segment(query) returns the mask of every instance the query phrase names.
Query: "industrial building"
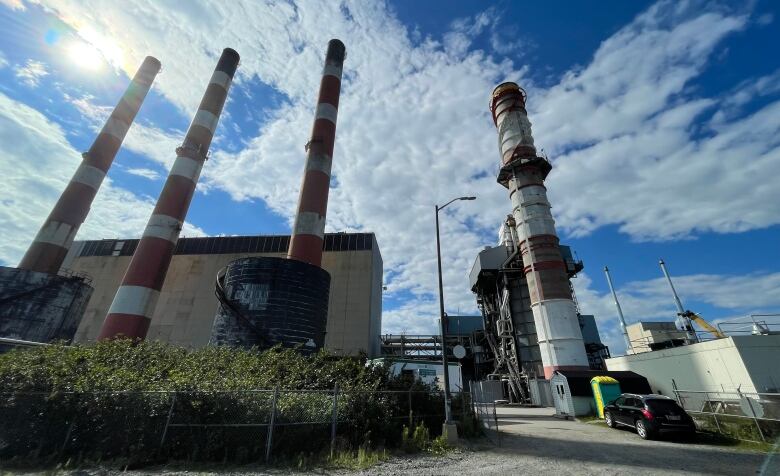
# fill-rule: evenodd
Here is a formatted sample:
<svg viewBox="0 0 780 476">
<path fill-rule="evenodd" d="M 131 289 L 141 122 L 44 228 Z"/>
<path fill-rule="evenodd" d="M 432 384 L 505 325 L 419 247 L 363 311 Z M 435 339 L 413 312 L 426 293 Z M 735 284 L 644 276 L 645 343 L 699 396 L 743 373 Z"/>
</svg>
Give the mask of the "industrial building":
<svg viewBox="0 0 780 476">
<path fill-rule="evenodd" d="M 147 338 L 189 347 L 208 345 L 219 304 L 214 290 L 218 272 L 236 259 L 264 257 L 283 258 L 289 248 L 290 236 L 238 236 L 233 237 L 183 238 L 178 240 L 157 305 L 152 316 Z M 383 262 L 375 236 L 370 233 L 336 233 L 325 235 L 322 266 L 331 275 L 325 348 L 340 354 L 355 354 L 362 351 L 374 356 L 379 354 L 381 319 Z M 76 241 L 65 261 L 65 266 L 77 272 L 91 276 L 94 290 L 76 334 L 75 342 L 89 342 L 97 339 L 104 319 L 139 241 L 135 239 L 117 240 Z"/>
<path fill-rule="evenodd" d="M 626 330 L 631 348 L 626 351 L 630 353 L 638 353 L 647 352 L 661 348 L 682 345 L 686 342 L 687 334 L 685 331 L 679 330 L 674 322 L 670 321 L 642 321 L 626 326 Z"/>
<path fill-rule="evenodd" d="M 673 397 L 675 390 L 726 392 L 780 392 L 780 368 L 777 364 L 780 351 L 780 335 L 775 334 L 761 335 L 749 335 L 733 335 L 729 337 L 606 359 L 606 366 L 611 371 L 632 371 L 645 376 L 648 380 L 654 393 L 664 394 Z"/>
<path fill-rule="evenodd" d="M 324 347 L 341 354 L 378 354 L 381 323 L 382 260 L 373 234 L 324 234 L 345 47 L 339 39 L 329 40 L 322 71 L 316 111 L 309 141 L 298 207 L 291 236 L 178 239 L 240 61 L 239 53 L 230 48 L 223 49 L 181 145 L 177 147 L 175 160 L 140 239 L 121 239 L 73 243 L 73 239 L 89 211 L 90 206 L 161 66 L 157 59 L 148 56 L 106 123 L 17 268 L 4 268 L 0 276 L 0 338 L 46 342 L 59 339 L 81 342 L 122 337 L 141 340 L 150 338 L 186 346 L 221 345 L 266 349 L 276 344 L 310 354 Z M 87 281 L 95 282 L 94 293 Z"/>
</svg>

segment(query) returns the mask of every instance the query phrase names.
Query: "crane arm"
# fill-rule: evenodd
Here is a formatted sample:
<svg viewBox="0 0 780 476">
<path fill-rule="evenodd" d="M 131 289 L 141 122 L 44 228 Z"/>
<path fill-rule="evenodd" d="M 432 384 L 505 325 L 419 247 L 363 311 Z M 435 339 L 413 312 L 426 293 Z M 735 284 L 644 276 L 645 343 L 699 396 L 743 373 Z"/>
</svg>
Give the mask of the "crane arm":
<svg viewBox="0 0 780 476">
<path fill-rule="evenodd" d="M 718 339 L 727 337 L 726 335 L 710 324 L 704 319 L 699 315 L 691 311 L 686 311 L 683 315 L 692 321 L 696 323 L 701 327 L 712 334 Z"/>
</svg>

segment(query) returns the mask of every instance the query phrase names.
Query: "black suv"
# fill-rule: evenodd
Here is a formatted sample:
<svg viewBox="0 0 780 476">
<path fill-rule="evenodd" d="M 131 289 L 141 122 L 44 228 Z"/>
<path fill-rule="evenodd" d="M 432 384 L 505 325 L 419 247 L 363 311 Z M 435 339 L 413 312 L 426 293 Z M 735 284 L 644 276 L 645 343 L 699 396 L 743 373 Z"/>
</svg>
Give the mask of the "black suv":
<svg viewBox="0 0 780 476">
<path fill-rule="evenodd" d="M 615 400 L 607 404 L 604 409 L 605 420 L 608 426 L 612 428 L 623 426 L 634 428 L 642 439 L 651 439 L 662 432 L 675 432 L 684 434 L 692 439 L 695 435 L 696 428 L 692 418 L 671 398 L 661 395 L 649 395 L 623 394 Z"/>
</svg>

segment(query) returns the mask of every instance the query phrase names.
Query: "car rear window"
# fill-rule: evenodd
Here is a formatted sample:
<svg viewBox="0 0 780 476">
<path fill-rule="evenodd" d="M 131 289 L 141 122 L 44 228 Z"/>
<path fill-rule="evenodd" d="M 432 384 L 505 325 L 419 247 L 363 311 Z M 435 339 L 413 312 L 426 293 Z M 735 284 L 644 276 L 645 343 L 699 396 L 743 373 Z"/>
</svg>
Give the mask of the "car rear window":
<svg viewBox="0 0 780 476">
<path fill-rule="evenodd" d="M 680 407 L 676 402 L 672 400 L 660 399 L 647 399 L 646 403 L 649 408 L 654 411 L 660 412 L 677 411 L 681 411 Z"/>
</svg>

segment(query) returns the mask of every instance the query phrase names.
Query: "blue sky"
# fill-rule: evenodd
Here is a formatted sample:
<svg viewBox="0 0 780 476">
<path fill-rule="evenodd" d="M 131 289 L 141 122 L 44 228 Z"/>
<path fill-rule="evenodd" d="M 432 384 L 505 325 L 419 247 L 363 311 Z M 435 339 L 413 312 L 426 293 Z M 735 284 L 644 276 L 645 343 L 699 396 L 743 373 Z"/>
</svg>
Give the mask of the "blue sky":
<svg viewBox="0 0 780 476">
<path fill-rule="evenodd" d="M 672 319 L 674 307 L 656 261 L 665 258 L 685 304 L 713 321 L 732 320 L 756 312 L 780 312 L 780 186 L 780 61 L 772 47 L 780 42 L 776 5 L 769 2 L 471 2 L 287 2 L 137 1 L 130 2 L 1 0 L 0 9 L 0 147 L 3 187 L 0 191 L 1 263 L 13 265 L 18 261 L 131 76 L 146 54 L 161 59 L 163 67 L 78 237 L 86 239 L 139 236 L 221 49 L 232 46 L 243 58 L 186 223 L 184 235 L 288 233 L 297 195 L 326 40 L 337 36 L 348 46 L 327 229 L 376 232 L 385 263 L 384 332 L 433 333 L 437 310 L 432 205 L 469 193 L 479 199 L 450 206 L 442 223 L 447 311 L 476 313 L 466 277 L 477 251 L 497 241 L 497 228 L 511 206 L 505 190 L 494 182 L 499 158 L 495 132 L 487 108 L 487 97 L 497 83 L 513 79 L 529 90 L 528 107 L 536 144 L 547 152 L 555 166 L 547 185 L 562 242 L 573 247 L 587 267 L 574 283 L 583 312 L 596 315 L 603 336 L 615 354 L 623 350 L 602 268 L 609 264 L 629 321 Z"/>
</svg>

